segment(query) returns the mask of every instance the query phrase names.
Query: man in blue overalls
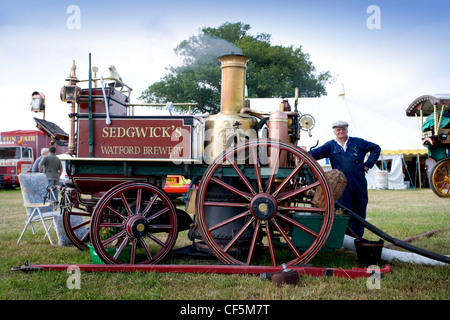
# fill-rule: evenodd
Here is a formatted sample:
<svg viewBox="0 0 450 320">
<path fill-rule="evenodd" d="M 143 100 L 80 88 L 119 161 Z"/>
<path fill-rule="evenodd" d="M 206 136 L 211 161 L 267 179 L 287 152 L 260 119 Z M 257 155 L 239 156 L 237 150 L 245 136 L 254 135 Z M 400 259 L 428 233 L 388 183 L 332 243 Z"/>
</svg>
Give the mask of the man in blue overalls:
<svg viewBox="0 0 450 320">
<path fill-rule="evenodd" d="M 321 147 L 311 150 L 311 155 L 316 159 L 329 158 L 332 168 L 342 171 L 347 180 L 347 185 L 342 195 L 338 200 L 341 205 L 356 213 L 361 217 L 365 219 L 366 215 L 366 209 L 368 201 L 367 182 L 364 174 L 375 164 L 380 154 L 381 149 L 377 144 L 355 137 L 348 137 L 348 123 L 344 121 L 337 121 L 332 126 L 336 139 L 328 141 Z M 350 219 L 349 224 L 350 229 L 357 237 L 361 238 L 364 233 L 364 227 L 354 219 Z M 367 153 L 370 153 L 368 160 L 364 161 Z"/>
</svg>

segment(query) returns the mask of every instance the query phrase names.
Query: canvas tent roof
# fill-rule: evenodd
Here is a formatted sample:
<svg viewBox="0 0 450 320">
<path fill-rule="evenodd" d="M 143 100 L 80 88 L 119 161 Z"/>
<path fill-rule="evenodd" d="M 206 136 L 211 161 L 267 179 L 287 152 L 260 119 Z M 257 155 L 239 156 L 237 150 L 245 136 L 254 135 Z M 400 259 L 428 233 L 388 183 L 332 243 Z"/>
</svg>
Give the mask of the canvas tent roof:
<svg viewBox="0 0 450 320">
<path fill-rule="evenodd" d="M 331 126 L 337 120 L 346 120 L 349 124 L 349 136 L 359 137 L 372 142 L 377 143 L 381 147 L 383 155 L 393 155 L 398 154 L 409 155 L 426 154 L 427 150 L 422 144 L 418 132 L 405 127 L 386 118 L 369 111 L 349 102 L 346 97 L 336 97 L 304 98 L 299 98 L 298 105 L 298 109 L 301 114 L 311 114 L 315 120 L 315 125 L 311 132 L 312 136 L 310 138 L 307 132 L 302 131 L 299 145 L 304 146 L 308 149 L 318 143 L 319 146 L 334 138 Z M 250 109 L 262 112 L 272 112 L 278 110 L 282 98 L 251 98 L 250 101 Z M 295 98 L 287 98 L 293 111 L 295 102 Z"/>
</svg>

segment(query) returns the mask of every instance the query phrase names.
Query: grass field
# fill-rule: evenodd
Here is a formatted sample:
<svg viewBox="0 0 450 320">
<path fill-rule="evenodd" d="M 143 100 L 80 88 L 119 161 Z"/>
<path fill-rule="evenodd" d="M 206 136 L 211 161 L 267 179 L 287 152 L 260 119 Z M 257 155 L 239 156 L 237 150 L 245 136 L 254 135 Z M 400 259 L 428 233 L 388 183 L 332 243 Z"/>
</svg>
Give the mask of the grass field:
<svg viewBox="0 0 450 320">
<path fill-rule="evenodd" d="M 391 262 L 392 272 L 387 274 L 381 279 L 379 289 L 369 289 L 366 278 L 348 279 L 333 277 L 320 277 L 302 276 L 297 285 L 286 285 L 279 288 L 269 281 L 256 276 L 203 274 L 147 273 L 92 273 L 82 272 L 80 279 L 80 289 L 68 289 L 67 282 L 71 274 L 59 271 L 43 271 L 27 273 L 10 271 L 10 268 L 22 265 L 26 259 L 32 264 L 85 264 L 91 262 L 88 252 L 80 251 L 73 247 L 52 247 L 47 240 L 40 240 L 43 236 L 34 236 L 28 230 L 19 246 L 16 243 L 25 223 L 25 211 L 22 205 L 22 193 L 18 190 L 0 190 L 0 300 L 7 300 L 448 300 L 450 296 L 450 268 L 446 266 L 413 265 L 399 262 Z M 367 217 L 371 223 L 396 238 L 403 239 L 437 229 L 450 227 L 450 200 L 436 197 L 429 189 L 417 190 L 387 191 L 369 191 L 369 204 Z M 332 253 L 319 253 L 311 262 L 314 266 L 350 269 L 357 266 L 356 252 L 340 249 Z M 446 230 L 414 241 L 413 245 L 442 254 L 450 254 L 450 231 Z M 197 260 L 190 258 L 181 260 L 170 257 L 164 263 L 219 264 L 216 260 Z M 186 233 L 181 233 L 176 246 L 180 246 L 186 243 Z M 377 236 L 367 230 L 365 238 L 378 240 Z"/>
</svg>

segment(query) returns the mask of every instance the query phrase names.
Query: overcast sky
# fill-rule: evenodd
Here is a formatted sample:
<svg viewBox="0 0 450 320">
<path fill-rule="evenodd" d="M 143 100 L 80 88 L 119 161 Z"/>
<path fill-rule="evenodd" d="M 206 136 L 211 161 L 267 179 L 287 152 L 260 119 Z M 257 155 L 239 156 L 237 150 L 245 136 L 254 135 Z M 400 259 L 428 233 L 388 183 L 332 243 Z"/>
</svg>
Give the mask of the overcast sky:
<svg viewBox="0 0 450 320">
<path fill-rule="evenodd" d="M 33 117 L 43 117 L 30 111 L 31 92 L 40 91 L 46 95 L 46 119 L 55 122 L 68 132 L 69 124 L 68 117 L 69 107 L 59 99 L 59 92 L 69 74 L 72 60 L 76 61 L 78 79 L 88 79 L 88 54 L 92 53 L 92 65 L 99 68 L 98 75 L 108 76 L 107 66 L 115 65 L 125 82 L 133 88 L 132 102 L 136 102 L 142 91 L 165 75 L 165 68 L 179 64 L 179 60 L 172 50 L 182 41 L 197 33 L 201 27 L 217 27 L 226 22 L 242 22 L 251 26 L 250 34 L 266 33 L 272 35 L 272 45 L 302 47 L 319 72 L 330 71 L 335 80 L 327 89 L 329 97 L 341 93 L 343 84 L 347 98 L 360 107 L 386 116 L 417 131 L 416 119 L 406 117 L 405 110 L 413 100 L 423 94 L 450 93 L 450 78 L 449 45 L 450 22 L 447 18 L 450 11 L 450 2 L 446 0 L 379 0 L 315 1 L 289 0 L 267 1 L 262 0 L 196 1 L 114 1 L 47 0 L 35 1 L 17 1 L 3 0 L 0 4 L 0 109 L 0 131 L 36 129 Z"/>
</svg>

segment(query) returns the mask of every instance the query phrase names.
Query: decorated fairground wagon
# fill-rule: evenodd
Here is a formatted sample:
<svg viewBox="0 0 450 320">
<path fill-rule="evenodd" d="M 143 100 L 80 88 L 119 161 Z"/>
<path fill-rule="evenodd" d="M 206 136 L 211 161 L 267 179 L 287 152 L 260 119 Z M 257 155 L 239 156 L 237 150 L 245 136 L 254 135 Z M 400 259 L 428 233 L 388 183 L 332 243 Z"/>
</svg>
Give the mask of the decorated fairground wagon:
<svg viewBox="0 0 450 320">
<path fill-rule="evenodd" d="M 420 131 L 423 144 L 427 147 L 429 156 L 436 162 L 432 171 L 430 185 L 435 194 L 441 197 L 450 198 L 450 106 L 450 95 L 437 97 L 428 95 L 424 95 L 417 98 L 410 104 L 406 111 L 406 115 L 410 117 L 416 117 Z"/>
</svg>

